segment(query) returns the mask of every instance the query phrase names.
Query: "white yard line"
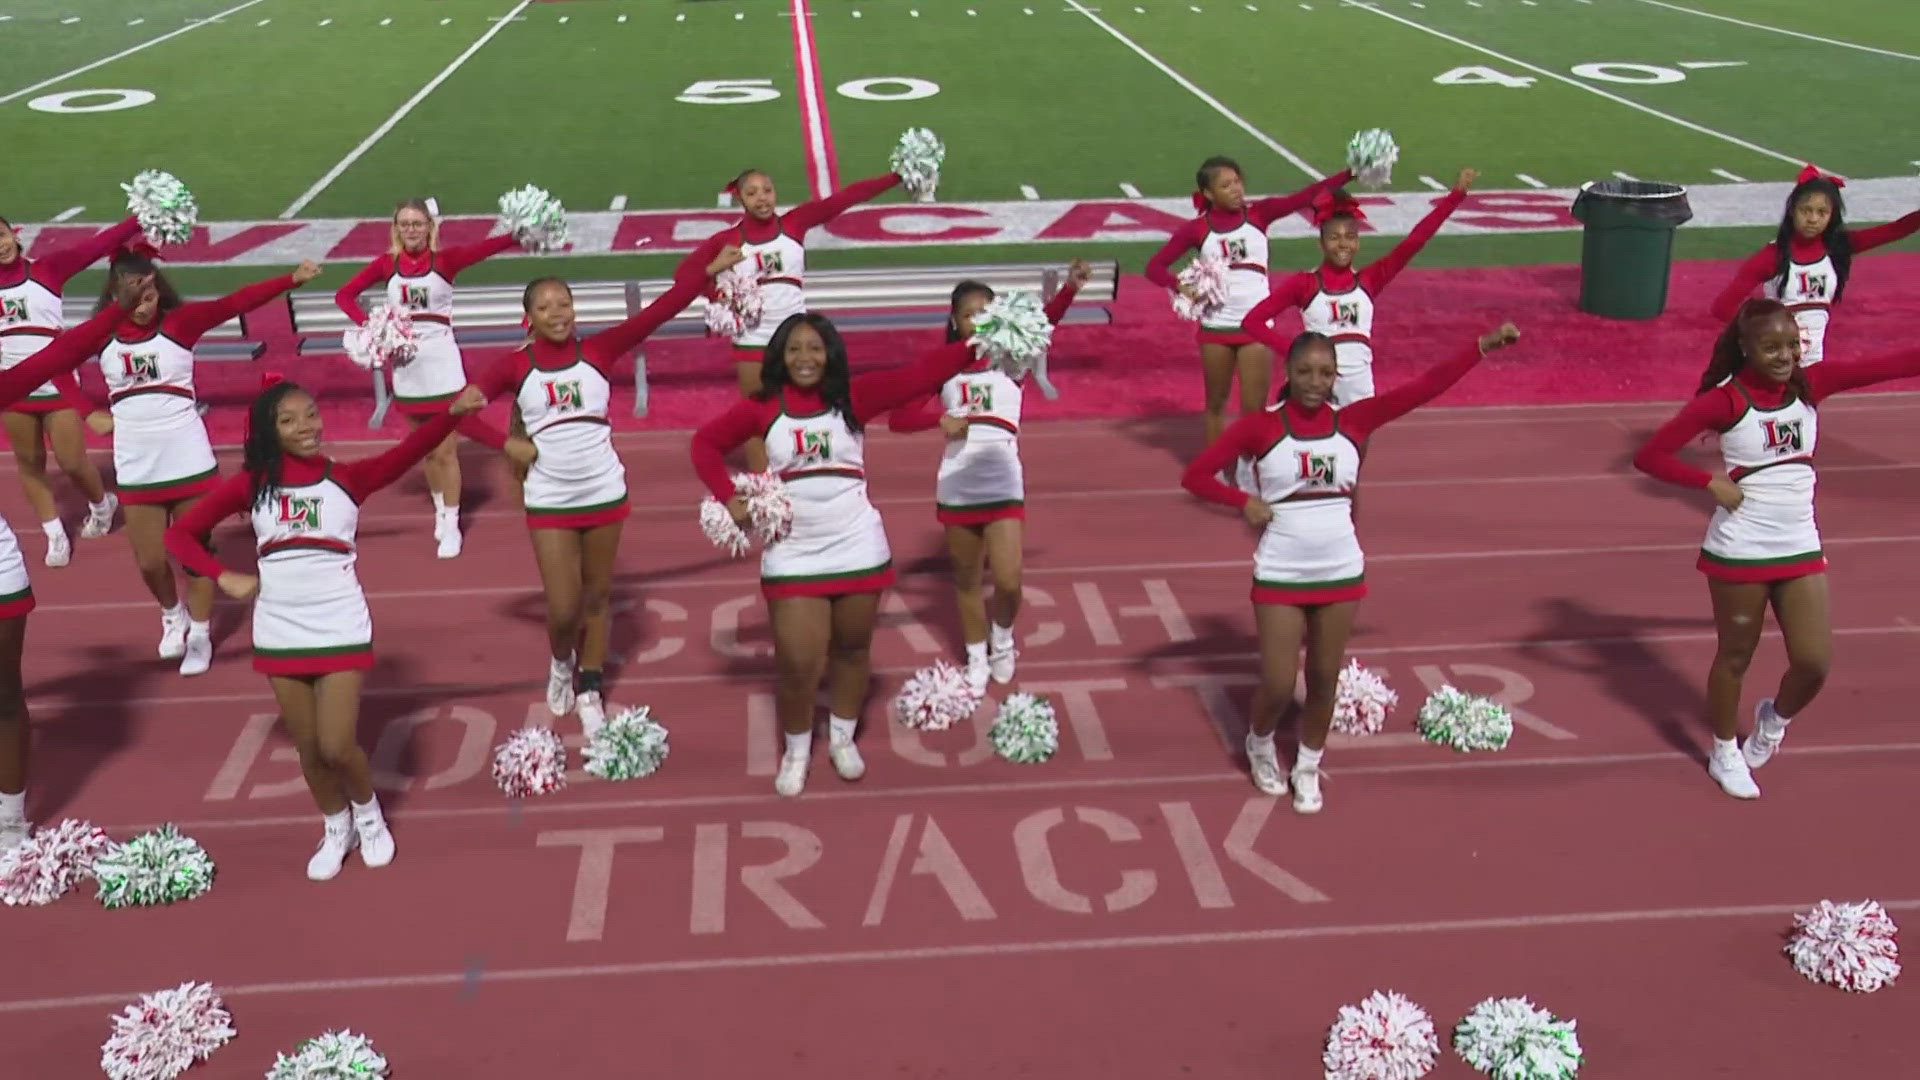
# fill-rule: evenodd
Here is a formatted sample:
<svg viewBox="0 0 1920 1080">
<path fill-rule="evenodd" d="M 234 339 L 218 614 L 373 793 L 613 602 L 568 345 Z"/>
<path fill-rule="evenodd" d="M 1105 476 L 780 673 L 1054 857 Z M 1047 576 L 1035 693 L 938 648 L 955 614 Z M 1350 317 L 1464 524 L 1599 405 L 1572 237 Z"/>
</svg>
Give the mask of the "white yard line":
<svg viewBox="0 0 1920 1080">
<path fill-rule="evenodd" d="M 1906 53 L 1863 45 L 1754 22 L 1658 0 L 1638 0 L 1649 5 L 1729 23 L 1749 28 L 1889 57 L 1920 61 L 1920 55 Z"/>
<path fill-rule="evenodd" d="M 1782 153 L 1642 104 L 1549 69 L 1523 61 L 1470 41 L 1427 26 L 1369 3 L 1353 2 L 1352 6 L 1419 31 L 1590 93 L 1615 103 L 1740 147 L 1757 154 L 1798 166 L 1804 164 L 1806 157 Z"/>
<path fill-rule="evenodd" d="M 1714 168 L 1709 170 L 1715 175 L 1736 183 L 1744 183 L 1748 182 L 1745 178 L 1720 168 Z"/>
<path fill-rule="evenodd" d="M 1251 124 L 1175 70 L 1147 51 L 1077 0 L 1068 0 L 1070 9 L 1084 16 L 1229 121 L 1315 180 L 1324 179 L 1324 175 L 1303 159 Z"/>
<path fill-rule="evenodd" d="M 295 201 L 279 216 L 283 219 L 293 219 L 310 203 L 387 134 L 435 89 L 461 67 L 489 41 L 531 4 L 533 0 L 518 0 L 514 8 L 504 17 L 497 20 L 471 45 L 389 117 L 382 124 Z"/>
<path fill-rule="evenodd" d="M 50 219 L 54 222 L 63 222 L 71 219 L 84 212 L 85 206 L 73 206 Z"/>
<path fill-rule="evenodd" d="M 101 67 L 192 31 L 217 20 L 256 5 L 264 0 L 247 0 L 215 15 L 206 20 L 192 22 L 181 28 L 158 36 L 101 59 L 68 71 L 0 97 L 1 105 L 70 78 Z"/>
</svg>

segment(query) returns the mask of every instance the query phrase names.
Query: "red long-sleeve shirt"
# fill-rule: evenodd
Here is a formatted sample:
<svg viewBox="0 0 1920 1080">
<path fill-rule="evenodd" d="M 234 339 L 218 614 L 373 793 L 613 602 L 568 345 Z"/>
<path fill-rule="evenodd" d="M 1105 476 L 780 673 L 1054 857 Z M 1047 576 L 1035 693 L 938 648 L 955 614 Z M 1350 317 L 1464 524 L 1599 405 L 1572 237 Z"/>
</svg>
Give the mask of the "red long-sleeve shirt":
<svg viewBox="0 0 1920 1080">
<path fill-rule="evenodd" d="M 782 412 L 782 402 L 801 413 L 822 411 L 826 407 L 817 389 L 785 386 L 780 393 L 761 398 L 743 398 L 693 434 L 690 451 L 694 470 L 716 499 L 724 503 L 733 497 L 736 490 L 724 460 L 729 452 L 764 433 Z M 915 398 L 937 391 L 947 380 L 967 368 L 974 360 L 974 350 L 965 342 L 955 342 L 931 351 L 913 364 L 856 375 L 850 381 L 850 402 L 854 418 L 863 425 Z"/>
<path fill-rule="evenodd" d="M 1770 242 L 1742 263 L 1729 284 L 1712 302 L 1710 312 L 1714 318 L 1724 322 L 1732 319 L 1745 299 L 1775 276 L 1778 258 L 1778 243 Z M 1920 230 L 1920 209 L 1893 221 L 1862 229 L 1847 229 L 1852 253 L 1859 254 L 1904 238 Z M 1823 237 L 1807 239 L 1795 234 L 1790 241 L 1790 256 L 1793 261 L 1801 263 L 1817 262 L 1828 253 Z"/>
<path fill-rule="evenodd" d="M 945 382 L 931 393 L 917 397 L 892 410 L 888 415 L 889 430 L 898 433 L 912 433 L 937 427 L 944 412 L 940 405 L 940 394 Z M 1078 282 L 1068 281 L 1044 307 L 1049 322 L 1057 326 L 1064 317 L 1080 287 Z M 976 362 L 982 364 L 986 362 L 984 358 Z"/>
<path fill-rule="evenodd" d="M 1256 305 L 1241 323 L 1241 330 L 1282 355 L 1290 343 L 1271 327 L 1271 322 L 1284 308 L 1304 309 L 1323 288 L 1331 292 L 1346 292 L 1357 283 L 1370 296 L 1377 300 L 1391 282 L 1432 238 L 1448 218 L 1464 201 L 1466 191 L 1456 188 L 1437 201 L 1434 208 L 1387 254 L 1356 272 L 1352 267 L 1338 268 L 1325 261 L 1317 271 L 1292 274 L 1273 285 L 1268 297 Z"/>
<path fill-rule="evenodd" d="M 681 267 L 696 266 L 703 271 L 724 246 L 746 243 L 767 243 L 783 233 L 796 242 L 804 244 L 806 235 L 812 228 L 825 224 L 852 207 L 876 197 L 900 183 L 899 174 L 890 173 L 852 183 L 823 198 L 801 204 L 782 214 L 777 213 L 763 222 L 746 215 L 737 223 L 709 237 L 684 258 Z"/>
<path fill-rule="evenodd" d="M 1698 436 L 1709 431 L 1723 432 L 1739 418 L 1746 408 L 1746 401 L 1734 385 L 1722 384 L 1697 395 L 1650 436 L 1633 458 L 1634 467 L 1655 478 L 1684 487 L 1706 488 L 1715 475 L 1678 459 L 1677 452 Z M 1920 347 L 1863 360 L 1831 361 L 1801 369 L 1807 381 L 1809 403 L 1816 406 L 1833 394 L 1890 380 L 1920 376 Z M 1734 377 L 1759 408 L 1776 408 L 1785 403 L 1791 387 L 1774 382 L 1748 365 Z"/>
<path fill-rule="evenodd" d="M 0 408 L 9 407 L 51 379 L 72 381 L 72 372 L 104 349 L 125 314 L 117 305 L 111 304 L 87 321 L 65 330 L 35 354 L 14 367 L 0 372 Z"/>
<path fill-rule="evenodd" d="M 72 277 L 141 234 L 137 219 L 131 217 L 101 232 L 83 242 L 29 259 L 22 254 L 9 263 L 0 265 L 0 288 L 15 286 L 30 278 L 55 295 L 62 296 L 65 285 Z"/>
<path fill-rule="evenodd" d="M 1310 409 L 1289 398 L 1279 408 L 1242 416 L 1187 466 L 1182 478 L 1183 488 L 1205 500 L 1242 509 L 1250 497 L 1244 490 L 1221 482 L 1216 474 L 1244 457 L 1257 459 L 1290 432 L 1296 437 L 1309 438 L 1333 434 L 1336 411 L 1340 431 L 1360 447 L 1378 429 L 1440 396 L 1476 366 L 1483 357 L 1476 339 L 1449 358 L 1390 390 L 1339 409 L 1323 405 Z"/>
<path fill-rule="evenodd" d="M 359 504 L 406 474 L 453 431 L 459 418 L 447 413 L 436 416 L 413 430 L 401 441 L 374 457 L 342 463 L 323 455 L 304 457 L 288 454 L 282 455 L 282 482 L 291 485 L 311 484 L 330 476 Z M 247 513 L 252 507 L 252 477 L 244 470 L 229 476 L 170 525 L 163 537 L 168 550 L 181 565 L 212 580 L 227 570 L 207 549 L 205 540 L 219 523 L 230 516 Z"/>
<path fill-rule="evenodd" d="M 378 256 L 343 285 L 335 294 L 336 305 L 357 325 L 363 324 L 370 318 L 358 302 L 359 296 L 374 285 L 384 282 L 396 273 L 412 276 L 423 275 L 433 268 L 450 283 L 465 269 L 516 245 L 517 241 L 512 234 L 504 234 L 478 243 L 416 254 L 402 252 L 397 258 L 389 252 Z"/>
<path fill-rule="evenodd" d="M 1170 267 L 1185 252 L 1202 248 L 1212 230 L 1226 231 L 1239 226 L 1243 211 L 1228 211 L 1210 206 L 1206 212 L 1176 230 L 1165 244 L 1149 259 L 1144 272 L 1147 280 L 1177 292 L 1180 283 Z M 1244 204 L 1244 219 L 1264 232 L 1276 221 L 1307 207 L 1323 191 L 1343 186 L 1353 178 L 1350 171 L 1344 170 L 1291 194 L 1266 198 Z"/>
</svg>

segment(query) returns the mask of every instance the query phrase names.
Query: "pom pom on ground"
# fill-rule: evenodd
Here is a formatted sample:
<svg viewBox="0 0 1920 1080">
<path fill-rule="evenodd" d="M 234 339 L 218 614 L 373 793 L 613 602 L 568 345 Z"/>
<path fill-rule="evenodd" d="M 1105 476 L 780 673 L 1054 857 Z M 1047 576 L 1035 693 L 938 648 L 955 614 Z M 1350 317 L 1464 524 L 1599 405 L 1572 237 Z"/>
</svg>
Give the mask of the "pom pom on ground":
<svg viewBox="0 0 1920 1080">
<path fill-rule="evenodd" d="M 1198 321 L 1225 303 L 1229 270 L 1227 262 L 1215 255 L 1207 254 L 1193 260 L 1178 275 L 1178 283 L 1185 289 L 1193 289 L 1198 295 L 1198 299 L 1190 299 L 1182 292 L 1174 293 L 1173 308 L 1178 317 L 1187 321 Z"/>
<path fill-rule="evenodd" d="M 388 1062 L 373 1047 L 369 1039 L 350 1031 L 330 1032 L 299 1044 L 292 1056 L 276 1055 L 276 1062 L 266 1075 L 266 1080 L 357 1080 L 361 1078 L 382 1078 L 390 1076 Z"/>
<path fill-rule="evenodd" d="M 569 234 L 566 212 L 560 201 L 543 189 L 530 185 L 503 194 L 498 201 L 501 221 L 525 250 L 538 252 L 559 250 L 567 245 Z"/>
<path fill-rule="evenodd" d="M 1057 751 L 1059 730 L 1054 709 L 1050 702 L 1027 693 L 1016 693 L 1005 699 L 988 734 L 994 749 L 1004 759 L 1018 763 L 1037 763 L 1046 761 Z"/>
<path fill-rule="evenodd" d="M 715 280 L 716 296 L 705 301 L 705 322 L 710 331 L 721 336 L 732 338 L 760 326 L 763 310 L 763 301 L 760 282 L 755 275 L 735 267 L 721 273 Z"/>
<path fill-rule="evenodd" d="M 549 794 L 566 787 L 566 750 L 558 735 L 550 729 L 530 726 L 521 729 L 495 750 L 493 777 L 502 790 L 512 798 Z"/>
<path fill-rule="evenodd" d="M 171 824 L 112 846 L 98 856 L 93 867 L 100 902 L 108 908 L 170 904 L 196 898 L 209 891 L 216 869 L 199 842 L 182 835 Z"/>
<path fill-rule="evenodd" d="M 1384 729 L 1389 713 L 1398 703 L 1397 693 L 1390 689 L 1379 675 L 1363 667 L 1356 661 L 1351 661 L 1340 675 L 1332 724 L 1333 730 L 1351 735 L 1362 736 L 1376 734 Z"/>
<path fill-rule="evenodd" d="M 138 174 L 131 183 L 121 185 L 128 196 L 128 213 L 135 217 L 147 237 L 156 245 L 184 243 L 189 239 L 198 216 L 198 207 L 192 194 L 182 182 L 170 174 L 159 170 L 145 170 Z"/>
<path fill-rule="evenodd" d="M 1569 1080 L 1576 1076 L 1582 1063 L 1582 1052 L 1575 1033 L 1575 1021 L 1560 1021 L 1523 998 L 1483 1000 L 1454 1028 L 1454 1049 L 1470 1066 L 1498 1080 Z"/>
<path fill-rule="evenodd" d="M 1348 167 L 1360 183 L 1370 187 L 1379 188 L 1390 182 L 1392 169 L 1397 160 L 1398 148 L 1390 132 L 1384 129 L 1369 129 L 1355 133 L 1346 151 Z"/>
<path fill-rule="evenodd" d="M 171 1080 L 236 1036 L 229 1012 L 208 983 L 188 983 L 176 988 L 146 995 L 114 1017 L 114 1030 L 102 1048 L 101 1067 L 111 1080 Z"/>
<path fill-rule="evenodd" d="M 383 305 L 370 312 L 366 323 L 349 329 L 343 337 L 343 344 L 350 359 L 363 368 L 397 368 L 411 362 L 418 353 L 413 322 L 409 312 L 404 308 L 393 305 Z"/>
<path fill-rule="evenodd" d="M 745 499 L 752 532 L 744 531 L 734 520 L 726 505 L 709 496 L 700 505 L 701 528 L 711 543 L 735 557 L 745 554 L 754 539 L 768 545 L 784 538 L 791 531 L 793 513 L 791 501 L 779 476 L 771 472 L 736 474 L 732 477 L 737 495 Z"/>
<path fill-rule="evenodd" d="M 982 701 L 982 696 L 974 691 L 964 672 L 944 660 L 938 660 L 931 666 L 919 670 L 908 680 L 892 703 L 893 716 L 905 727 L 924 730 L 944 730 L 972 715 Z"/>
<path fill-rule="evenodd" d="M 1427 1075 L 1435 1066 L 1440 1050 L 1435 1028 L 1427 1012 L 1397 992 L 1374 992 L 1359 1004 L 1343 1006 L 1329 1032 L 1323 1063 L 1326 1080 L 1416 1080 Z"/>
<path fill-rule="evenodd" d="M 590 737 L 584 752 L 586 773 L 599 778 L 618 781 L 648 776 L 657 770 L 667 757 L 669 750 L 667 729 L 652 718 L 648 707 L 628 707 L 605 723 Z"/>
<path fill-rule="evenodd" d="M 1856 992 L 1872 992 L 1894 982 L 1900 973 L 1895 924 L 1878 902 L 1840 903 L 1824 900 L 1812 910 L 1795 916 L 1795 928 L 1785 949 L 1796 970 L 1809 979 Z"/>
<path fill-rule="evenodd" d="M 1511 715 L 1506 707 L 1491 699 L 1469 695 L 1451 686 L 1444 686 L 1431 694 L 1421 708 L 1416 725 L 1423 738 L 1462 752 L 1503 749 L 1511 738 L 1513 727 Z"/>
<path fill-rule="evenodd" d="M 113 845 L 105 832 L 88 822 L 67 820 L 54 827 L 40 829 L 32 837 L 0 855 L 0 900 L 11 906 L 35 906 L 50 903 L 63 896 L 85 877 L 90 875 L 98 857 Z"/>
<path fill-rule="evenodd" d="M 946 151 L 944 146 L 933 132 L 924 128 L 912 128 L 904 132 L 891 155 L 891 170 L 901 177 L 902 185 L 918 202 L 933 202 Z"/>
<path fill-rule="evenodd" d="M 1037 296 L 1030 292 L 1016 291 L 997 296 L 974 319 L 974 333 L 968 342 L 1007 375 L 1017 379 L 1042 360 L 1049 348 L 1054 327 Z"/>
</svg>

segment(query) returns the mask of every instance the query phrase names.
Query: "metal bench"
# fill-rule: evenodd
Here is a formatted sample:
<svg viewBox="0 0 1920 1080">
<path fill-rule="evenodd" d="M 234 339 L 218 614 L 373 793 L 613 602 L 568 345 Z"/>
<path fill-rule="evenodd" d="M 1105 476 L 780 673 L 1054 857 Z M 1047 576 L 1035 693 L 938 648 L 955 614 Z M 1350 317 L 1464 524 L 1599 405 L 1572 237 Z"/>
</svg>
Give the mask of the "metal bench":
<svg viewBox="0 0 1920 1080">
<path fill-rule="evenodd" d="M 1065 267 L 1054 263 L 970 265 L 873 269 L 809 270 L 806 280 L 809 308 L 828 315 L 844 330 L 933 326 L 929 316 L 947 310 L 953 286 L 963 280 L 979 280 L 1000 292 L 1035 289 L 1047 300 L 1059 290 Z M 522 286 L 457 286 L 454 291 L 455 340 L 463 347 L 506 346 L 523 340 Z M 672 285 L 669 279 L 638 281 L 572 283 L 577 326 L 583 336 L 628 319 Z M 342 352 L 342 335 L 353 325 L 328 294 L 295 292 L 287 299 L 301 354 Z M 1063 322 L 1073 324 L 1110 322 L 1120 274 L 1117 261 L 1093 263 L 1093 275 Z M 653 335 L 653 339 L 699 337 L 705 334 L 704 305 L 696 301 Z M 644 348 L 635 352 L 635 417 L 647 414 L 649 390 Z M 383 371 L 372 372 L 375 406 L 370 423 L 378 427 L 391 404 L 391 392 Z M 1047 397 L 1057 396 L 1042 367 L 1035 372 L 1035 381 Z M 372 291 L 361 296 L 362 307 L 384 303 L 384 291 Z"/>
<path fill-rule="evenodd" d="M 201 361 L 250 361 L 258 359 L 265 350 L 265 344 L 250 339 L 243 315 L 218 326 L 202 337 L 193 350 L 195 359 Z M 63 296 L 62 307 L 67 327 L 75 326 L 92 318 L 97 298 L 83 295 Z M 214 299 L 214 297 L 189 297 L 191 301 Z"/>
</svg>

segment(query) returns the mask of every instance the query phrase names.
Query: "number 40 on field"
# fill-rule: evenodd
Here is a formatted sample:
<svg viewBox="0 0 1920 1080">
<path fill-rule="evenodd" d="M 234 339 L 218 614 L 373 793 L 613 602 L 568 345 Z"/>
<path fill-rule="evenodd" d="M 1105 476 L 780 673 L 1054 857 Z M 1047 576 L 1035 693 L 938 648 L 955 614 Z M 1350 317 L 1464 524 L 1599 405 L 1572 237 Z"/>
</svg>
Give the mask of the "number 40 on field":
<svg viewBox="0 0 1920 1080">
<path fill-rule="evenodd" d="M 1686 71 L 1677 68 L 1631 62 L 1597 62 L 1575 65 L 1569 72 L 1576 77 L 1619 84 L 1638 85 L 1657 85 L 1683 82 L 1687 77 Z M 1487 66 L 1474 65 L 1454 68 L 1435 77 L 1433 83 L 1440 85 L 1468 85 L 1528 88 L 1538 80 L 1531 76 L 1509 74 Z M 1712 61 L 1704 62 L 1682 63 L 1681 68 L 1702 68 L 1744 66 L 1744 62 Z"/>
</svg>

